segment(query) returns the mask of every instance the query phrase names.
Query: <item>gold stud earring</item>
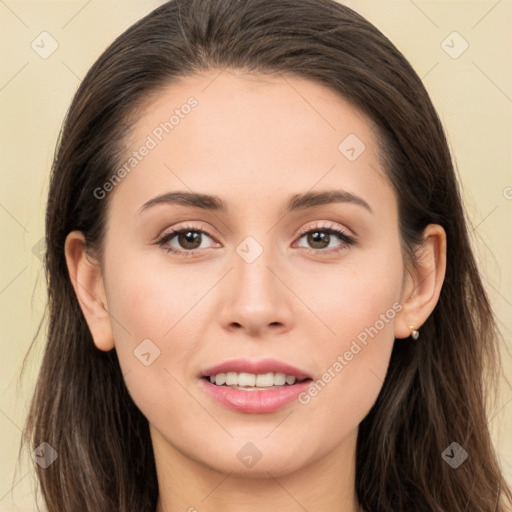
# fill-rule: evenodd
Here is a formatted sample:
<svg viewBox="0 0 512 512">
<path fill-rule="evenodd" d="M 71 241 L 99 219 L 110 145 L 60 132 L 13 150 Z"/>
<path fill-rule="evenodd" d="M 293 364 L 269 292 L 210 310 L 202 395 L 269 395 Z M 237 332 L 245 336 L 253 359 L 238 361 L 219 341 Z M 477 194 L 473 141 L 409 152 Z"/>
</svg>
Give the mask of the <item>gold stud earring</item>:
<svg viewBox="0 0 512 512">
<path fill-rule="evenodd" d="M 415 327 L 414 325 L 410 325 L 409 328 L 411 332 L 410 336 L 415 340 L 417 340 L 419 337 L 419 332 Z"/>
</svg>

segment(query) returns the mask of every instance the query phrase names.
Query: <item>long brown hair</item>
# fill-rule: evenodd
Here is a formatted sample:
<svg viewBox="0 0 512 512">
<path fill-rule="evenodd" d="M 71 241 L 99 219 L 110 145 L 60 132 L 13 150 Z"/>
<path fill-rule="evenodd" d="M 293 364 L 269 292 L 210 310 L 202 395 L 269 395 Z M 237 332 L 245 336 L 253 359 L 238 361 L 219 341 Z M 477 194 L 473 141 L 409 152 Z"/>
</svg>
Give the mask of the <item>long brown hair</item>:
<svg viewBox="0 0 512 512">
<path fill-rule="evenodd" d="M 47 441 L 60 455 L 47 469 L 37 467 L 42 494 L 50 512 L 155 512 L 158 485 L 148 423 L 128 394 L 115 351 L 101 352 L 94 345 L 70 281 L 64 255 L 64 239 L 72 230 L 82 230 L 90 247 L 101 252 L 109 196 L 98 202 L 93 191 L 109 180 L 122 159 L 125 138 L 140 106 L 171 81 L 201 70 L 226 68 L 303 77 L 327 86 L 356 106 L 374 123 L 379 137 L 382 161 L 398 200 L 401 238 L 405 260 L 412 260 L 424 227 L 431 222 L 442 225 L 447 235 L 447 270 L 439 302 L 421 330 L 421 338 L 416 343 L 395 339 L 389 370 L 377 401 L 360 425 L 357 445 L 356 488 L 359 503 L 369 512 L 441 511 L 446 512 L 503 512 L 512 501 L 512 494 L 501 472 L 487 426 L 488 387 L 496 382 L 499 370 L 498 330 L 471 250 L 466 219 L 447 142 L 440 122 L 423 84 L 406 59 L 382 33 L 354 11 L 332 0 L 173 0 L 159 7 L 119 36 L 93 65 L 81 84 L 68 111 L 54 159 L 47 205 L 45 270 L 47 279 L 49 320 L 45 352 L 27 422 L 24 441 L 33 448 Z M 455 470 L 442 458 L 443 451 L 455 441 L 469 453 L 468 459 Z"/>
</svg>

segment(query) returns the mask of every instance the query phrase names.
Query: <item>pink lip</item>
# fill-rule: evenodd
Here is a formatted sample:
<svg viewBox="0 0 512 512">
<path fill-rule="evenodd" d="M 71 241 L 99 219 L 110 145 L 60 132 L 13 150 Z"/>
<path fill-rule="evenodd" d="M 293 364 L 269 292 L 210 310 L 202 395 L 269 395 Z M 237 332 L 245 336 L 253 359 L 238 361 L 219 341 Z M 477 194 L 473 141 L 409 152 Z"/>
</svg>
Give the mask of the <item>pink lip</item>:
<svg viewBox="0 0 512 512">
<path fill-rule="evenodd" d="M 270 413 L 294 401 L 301 392 L 305 391 L 311 382 L 311 378 L 307 373 L 284 362 L 272 359 L 266 359 L 258 361 L 252 361 L 245 359 L 236 359 L 213 366 L 202 371 L 201 375 L 200 384 L 209 395 L 222 404 L 230 408 L 241 412 L 254 414 L 261 413 Z M 292 385 L 285 385 L 271 389 L 253 390 L 236 389 L 225 386 L 218 386 L 208 381 L 210 376 L 229 372 L 258 374 L 273 373 L 282 373 L 296 377 L 298 382 Z"/>
<path fill-rule="evenodd" d="M 310 379 L 291 385 L 287 385 L 277 388 L 265 390 L 247 391 L 240 389 L 232 388 L 225 386 L 218 386 L 212 383 L 206 378 L 200 378 L 200 385 L 210 396 L 222 404 L 230 408 L 240 412 L 256 414 L 260 413 L 270 413 L 275 411 L 294 401 L 300 393 L 304 392 L 311 383 Z"/>
<path fill-rule="evenodd" d="M 207 377 L 221 373 L 234 372 L 239 373 L 244 372 L 253 374 L 276 373 L 283 373 L 287 375 L 294 376 L 298 380 L 302 380 L 310 377 L 308 374 L 284 362 L 272 359 L 265 359 L 258 361 L 252 361 L 245 359 L 235 359 L 213 366 L 202 371 L 201 376 L 203 377 Z"/>
</svg>

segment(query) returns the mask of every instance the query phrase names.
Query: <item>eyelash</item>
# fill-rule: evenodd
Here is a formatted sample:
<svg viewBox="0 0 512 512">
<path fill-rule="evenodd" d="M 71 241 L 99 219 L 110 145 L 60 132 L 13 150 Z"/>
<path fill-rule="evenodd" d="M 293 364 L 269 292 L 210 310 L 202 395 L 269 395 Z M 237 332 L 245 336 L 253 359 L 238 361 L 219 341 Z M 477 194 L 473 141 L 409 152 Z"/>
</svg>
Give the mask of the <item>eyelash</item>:
<svg viewBox="0 0 512 512">
<path fill-rule="evenodd" d="M 299 231 L 299 240 L 304 236 L 311 233 L 324 232 L 330 235 L 336 235 L 343 242 L 339 247 L 328 249 L 316 249 L 305 247 L 301 248 L 318 255 L 319 253 L 331 255 L 347 248 L 347 247 L 355 244 L 356 240 L 341 229 L 332 225 L 321 225 Z M 190 231 L 203 234 L 213 239 L 213 237 L 206 231 L 195 226 L 188 226 L 188 225 L 162 235 L 155 243 L 167 252 L 188 257 L 194 257 L 200 249 L 188 250 L 179 250 L 167 245 L 173 238 L 182 233 L 185 233 Z"/>
</svg>

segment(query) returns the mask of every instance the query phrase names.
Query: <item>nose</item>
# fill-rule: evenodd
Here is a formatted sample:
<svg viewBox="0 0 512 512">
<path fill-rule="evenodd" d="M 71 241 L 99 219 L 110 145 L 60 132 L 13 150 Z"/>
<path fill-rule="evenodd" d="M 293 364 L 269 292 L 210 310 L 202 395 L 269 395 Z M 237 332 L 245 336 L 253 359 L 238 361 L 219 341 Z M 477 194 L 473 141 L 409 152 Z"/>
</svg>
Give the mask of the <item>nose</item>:
<svg viewBox="0 0 512 512">
<path fill-rule="evenodd" d="M 233 253 L 233 269 L 225 283 L 222 295 L 223 305 L 221 309 L 221 319 L 223 327 L 228 331 L 244 330 L 248 336 L 255 337 L 263 336 L 270 333 L 281 334 L 291 329 L 293 321 L 293 294 L 287 287 L 283 267 L 279 263 L 274 252 L 266 249 L 254 261 L 246 260 L 237 253 Z"/>
</svg>

